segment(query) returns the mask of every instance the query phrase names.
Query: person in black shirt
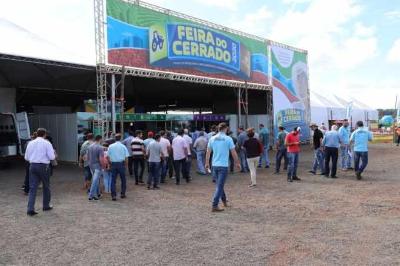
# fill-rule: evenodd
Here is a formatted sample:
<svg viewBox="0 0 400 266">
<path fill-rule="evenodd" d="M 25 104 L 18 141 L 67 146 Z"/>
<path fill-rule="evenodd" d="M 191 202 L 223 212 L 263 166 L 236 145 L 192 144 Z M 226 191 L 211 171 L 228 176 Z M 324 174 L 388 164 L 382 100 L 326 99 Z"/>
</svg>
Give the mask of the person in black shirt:
<svg viewBox="0 0 400 266">
<path fill-rule="evenodd" d="M 323 147 L 321 146 L 322 140 L 324 136 L 321 130 L 319 130 L 317 125 L 313 123 L 310 125 L 311 131 L 312 129 L 314 133 L 313 136 L 313 141 L 312 145 L 314 149 L 314 159 L 313 163 L 312 168 L 309 172 L 315 175 L 317 171 L 318 166 L 319 167 L 321 172 L 321 175 L 324 175 L 324 156 Z"/>
<path fill-rule="evenodd" d="M 254 138 L 255 133 L 253 129 L 248 129 L 248 134 L 247 132 L 248 139 L 244 141 L 243 147 L 244 147 L 246 153 L 247 161 L 249 167 L 251 179 L 251 183 L 248 187 L 255 187 L 256 185 L 256 174 L 257 166 L 260 156 L 263 151 L 261 144 L 258 139 Z"/>
</svg>

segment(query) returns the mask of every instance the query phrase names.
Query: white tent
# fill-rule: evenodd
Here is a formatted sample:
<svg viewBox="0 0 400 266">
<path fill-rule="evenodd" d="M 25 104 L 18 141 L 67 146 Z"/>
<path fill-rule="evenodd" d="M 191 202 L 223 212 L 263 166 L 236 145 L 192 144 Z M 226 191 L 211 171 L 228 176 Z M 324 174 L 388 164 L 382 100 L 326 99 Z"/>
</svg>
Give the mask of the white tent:
<svg viewBox="0 0 400 266">
<path fill-rule="evenodd" d="M 365 125 L 369 125 L 370 121 L 378 120 L 378 111 L 368 106 L 363 103 L 352 97 L 346 97 L 346 100 L 336 95 L 328 95 L 322 96 L 321 94 L 311 91 L 310 92 L 311 120 L 313 122 L 319 124 L 325 123 L 325 125 L 329 125 L 329 120 L 342 120 L 346 118 L 348 106 L 351 106 L 351 111 L 350 120 L 354 127 L 355 121 L 363 121 Z"/>
</svg>

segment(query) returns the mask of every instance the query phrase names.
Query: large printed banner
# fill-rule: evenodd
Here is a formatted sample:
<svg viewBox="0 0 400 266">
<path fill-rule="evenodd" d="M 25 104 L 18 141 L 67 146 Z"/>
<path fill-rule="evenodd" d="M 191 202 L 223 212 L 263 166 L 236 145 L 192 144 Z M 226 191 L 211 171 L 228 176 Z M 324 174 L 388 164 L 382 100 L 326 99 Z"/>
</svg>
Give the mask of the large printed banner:
<svg viewBox="0 0 400 266">
<path fill-rule="evenodd" d="M 310 134 L 308 117 L 310 106 L 308 88 L 308 78 L 307 55 L 308 54 L 272 45 L 271 47 L 273 98 L 274 118 L 275 133 L 277 131 L 279 126 L 284 126 L 287 131 L 291 131 L 296 127 L 301 127 L 301 140 L 306 141 L 310 139 Z"/>
<path fill-rule="evenodd" d="M 268 50 L 264 42 L 218 30 L 184 19 L 149 9 L 136 4 L 128 3 L 121 0 L 107 0 L 107 25 L 108 63 L 113 64 L 165 71 L 231 80 L 247 81 L 252 83 L 267 84 L 268 66 Z"/>
</svg>

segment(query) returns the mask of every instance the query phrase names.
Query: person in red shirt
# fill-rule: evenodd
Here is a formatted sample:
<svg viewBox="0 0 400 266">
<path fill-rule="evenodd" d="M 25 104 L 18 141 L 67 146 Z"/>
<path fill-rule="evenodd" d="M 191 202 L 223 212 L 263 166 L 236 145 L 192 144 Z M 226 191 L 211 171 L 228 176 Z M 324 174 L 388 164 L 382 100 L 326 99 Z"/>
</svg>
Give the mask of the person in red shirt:
<svg viewBox="0 0 400 266">
<path fill-rule="evenodd" d="M 288 182 L 293 182 L 293 180 L 295 180 L 300 181 L 301 179 L 297 177 L 297 169 L 299 156 L 300 148 L 300 127 L 296 127 L 291 133 L 287 134 L 285 141 L 285 144 L 287 148 L 287 155 L 289 163 L 288 164 L 288 169 L 287 174 Z"/>
</svg>

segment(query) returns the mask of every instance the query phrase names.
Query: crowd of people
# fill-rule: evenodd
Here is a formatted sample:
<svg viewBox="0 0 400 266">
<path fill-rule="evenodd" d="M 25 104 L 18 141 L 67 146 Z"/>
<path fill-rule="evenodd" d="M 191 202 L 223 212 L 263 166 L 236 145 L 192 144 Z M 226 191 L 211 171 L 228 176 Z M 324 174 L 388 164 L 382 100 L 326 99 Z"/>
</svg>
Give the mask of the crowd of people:
<svg viewBox="0 0 400 266">
<path fill-rule="evenodd" d="M 190 183 L 192 179 L 191 173 L 192 159 L 196 158 L 198 175 L 209 175 L 216 186 L 212 201 L 212 212 L 224 211 L 219 206 L 220 201 L 225 208 L 229 206 L 224 186 L 228 173 L 233 173 L 235 165 L 241 173 L 250 173 L 249 189 L 257 186 L 257 168 L 270 168 L 269 152 L 271 148 L 270 142 L 271 136 L 268 128 L 260 123 L 258 132 L 253 128 L 239 127 L 236 138 L 224 122 L 216 126 L 212 126 L 210 132 L 206 133 L 204 129 L 197 130 L 191 133 L 186 129 L 179 129 L 176 135 L 164 130 L 157 133 L 149 131 L 144 139 L 144 131 L 129 132 L 129 136 L 123 139 L 121 133 L 103 140 L 102 136 L 88 133 L 80 149 L 79 164 L 83 169 L 84 187 L 87 191 L 89 201 L 98 201 L 104 193 L 109 193 L 113 201 L 117 201 L 117 177 L 121 179 L 120 199 L 126 198 L 127 184 L 126 172 L 134 180 L 136 186 L 145 185 L 148 190 L 157 190 L 168 180 L 167 176 L 178 185 L 183 181 Z M 354 160 L 354 168 L 357 179 L 361 179 L 368 162 L 368 142 L 372 140 L 372 135 L 361 121 L 357 122 L 357 129 L 351 133 L 348 120 L 339 128 L 334 124 L 329 131 L 322 125 L 311 124 L 314 160 L 309 173 L 316 174 L 318 170 L 326 177 L 337 178 L 337 165 L 340 153 L 342 171 L 353 169 L 352 164 Z M 38 129 L 34 139 L 28 143 L 25 158 L 28 163 L 27 170 L 28 181 L 26 180 L 25 188 L 29 187 L 28 215 L 35 215 L 34 205 L 38 183 L 43 182 L 43 211 L 51 210 L 49 180 L 51 162 L 55 160 L 55 150 L 46 138 L 46 129 Z M 301 142 L 300 140 L 301 130 L 298 126 L 289 133 L 281 125 L 274 141 L 276 150 L 274 174 L 280 174 L 283 159 L 283 170 L 287 170 L 287 182 L 301 181 L 297 174 Z M 146 173 L 148 180 L 143 180 Z"/>
</svg>

